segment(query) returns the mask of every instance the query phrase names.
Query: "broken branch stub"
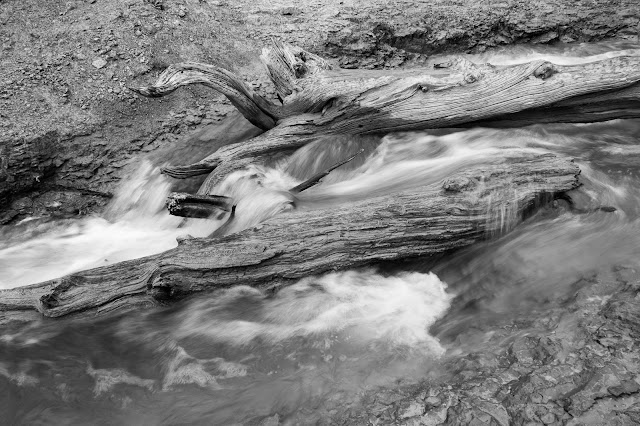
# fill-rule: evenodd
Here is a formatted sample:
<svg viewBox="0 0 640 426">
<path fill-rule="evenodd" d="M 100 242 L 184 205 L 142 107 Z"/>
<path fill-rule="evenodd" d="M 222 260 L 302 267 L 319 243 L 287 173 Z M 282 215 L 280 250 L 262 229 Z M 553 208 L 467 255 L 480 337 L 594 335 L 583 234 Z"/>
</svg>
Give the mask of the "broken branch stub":
<svg viewBox="0 0 640 426">
<path fill-rule="evenodd" d="M 363 153 L 365 149 L 360 149 L 358 152 L 344 160 L 341 161 L 318 173 L 305 181 L 294 187 L 289 190 L 293 194 L 299 193 L 316 185 L 325 177 L 331 172 L 341 166 L 351 161 L 359 155 Z"/>
<path fill-rule="evenodd" d="M 233 204 L 233 200 L 227 196 L 209 195 L 198 195 L 183 193 L 178 193 L 174 192 L 169 195 L 166 201 L 166 206 L 170 214 L 176 216 L 192 218 L 207 218 L 215 216 L 218 217 L 226 213 L 230 212 Z"/>
</svg>

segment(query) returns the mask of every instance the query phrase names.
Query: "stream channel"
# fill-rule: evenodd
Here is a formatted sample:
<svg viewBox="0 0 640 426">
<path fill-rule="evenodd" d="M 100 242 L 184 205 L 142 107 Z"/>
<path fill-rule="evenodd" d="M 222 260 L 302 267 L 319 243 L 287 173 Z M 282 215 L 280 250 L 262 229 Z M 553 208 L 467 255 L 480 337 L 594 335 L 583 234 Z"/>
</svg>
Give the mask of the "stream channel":
<svg viewBox="0 0 640 426">
<path fill-rule="evenodd" d="M 574 196 L 585 212 L 579 212 L 562 203 L 547 206 L 511 230 L 509 212 L 505 212 L 505 233 L 474 246 L 441 257 L 308 277 L 272 295 L 241 286 L 200 295 L 165 309 L 139 311 L 97 319 L 60 319 L 0 328 L 0 408 L 5 424 L 256 424 L 275 415 L 284 424 L 314 424 L 357 401 L 363 393 L 408 384 L 447 379 L 440 371 L 443 360 L 483 347 L 495 318 L 516 317 L 544 309 L 551 300 L 571 294 L 582 278 L 598 270 L 620 266 L 638 268 L 640 259 L 640 120 L 618 120 L 591 124 L 546 124 L 513 129 L 470 128 L 391 134 L 381 138 L 353 139 L 310 144 L 279 163 L 232 174 L 221 185 L 219 193 L 240 199 L 238 223 L 247 228 L 278 212 L 283 192 L 303 180 L 299 176 L 321 170 L 364 147 L 365 152 L 354 161 L 332 172 L 321 184 L 301 194 L 301 208 L 313 208 L 387 194 L 439 181 L 454 171 L 476 164 L 491 164 L 501 146 L 571 155 L 581 169 L 581 186 Z M 177 235 L 207 236 L 222 224 L 217 220 L 183 219 L 169 216 L 163 204 L 173 182 L 159 173 L 159 165 L 142 158 L 101 216 L 43 223 L 35 218 L 0 230 L 0 288 L 16 287 L 51 279 L 76 271 L 161 252 L 175 246 Z M 516 47 L 468 57 L 473 61 L 512 64 L 543 58 L 559 64 L 577 64 L 619 55 L 640 55 L 640 50 L 618 42 L 558 47 Z M 474 328 L 473 338 L 459 339 L 459 331 Z M 480 350 L 497 351 L 501 348 L 492 346 Z"/>
</svg>

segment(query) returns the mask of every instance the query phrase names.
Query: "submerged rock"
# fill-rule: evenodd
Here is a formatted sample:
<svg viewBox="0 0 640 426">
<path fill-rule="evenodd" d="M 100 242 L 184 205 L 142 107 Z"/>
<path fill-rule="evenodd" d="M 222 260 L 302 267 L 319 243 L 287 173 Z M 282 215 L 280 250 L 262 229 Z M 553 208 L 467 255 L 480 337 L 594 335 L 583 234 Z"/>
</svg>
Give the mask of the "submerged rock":
<svg viewBox="0 0 640 426">
<path fill-rule="evenodd" d="M 581 425 L 585 424 L 630 425 L 640 421 L 640 310 L 640 273 L 632 268 L 621 267 L 611 272 L 603 271 L 561 300 L 550 303 L 547 309 L 529 313 L 525 321 L 514 319 L 476 327 L 455 337 L 459 343 L 474 332 L 490 336 L 483 346 L 459 355 L 452 353 L 444 357 L 441 378 L 399 390 L 405 396 L 385 402 L 386 410 L 380 412 L 376 396 L 381 390 L 373 391 L 364 396 L 358 409 L 340 413 L 334 417 L 336 424 L 357 424 L 448 425 L 471 424 L 521 425 L 530 424 Z M 440 323 L 448 322 L 446 316 Z"/>
</svg>

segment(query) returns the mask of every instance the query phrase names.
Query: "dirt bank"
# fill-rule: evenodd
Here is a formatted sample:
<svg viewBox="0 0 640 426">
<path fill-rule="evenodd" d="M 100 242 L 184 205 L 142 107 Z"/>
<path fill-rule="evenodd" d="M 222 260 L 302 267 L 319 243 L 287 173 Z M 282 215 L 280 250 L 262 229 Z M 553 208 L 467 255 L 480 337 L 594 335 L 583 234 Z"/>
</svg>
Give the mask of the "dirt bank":
<svg viewBox="0 0 640 426">
<path fill-rule="evenodd" d="M 140 99 L 126 88 L 151 81 L 170 63 L 190 60 L 219 64 L 240 74 L 265 96 L 274 95 L 262 69 L 257 63 L 258 51 L 272 36 L 335 59 L 342 67 L 394 67 L 415 63 L 436 52 L 477 51 L 513 42 L 545 43 L 591 41 L 614 37 L 632 39 L 637 37 L 640 7 L 635 0 L 620 0 L 603 4 L 587 1 L 442 1 L 428 2 L 402 1 L 321 1 L 293 7 L 283 1 L 143 0 L 99 0 L 46 2 L 8 0 L 0 1 L 0 191 L 0 225 L 28 216 L 70 216 L 94 211 L 104 205 L 131 160 L 163 146 L 166 152 L 192 134 L 207 135 L 233 109 L 225 99 L 205 88 L 184 89 L 163 100 Z M 162 155 L 155 155 L 155 161 L 163 162 Z"/>
</svg>

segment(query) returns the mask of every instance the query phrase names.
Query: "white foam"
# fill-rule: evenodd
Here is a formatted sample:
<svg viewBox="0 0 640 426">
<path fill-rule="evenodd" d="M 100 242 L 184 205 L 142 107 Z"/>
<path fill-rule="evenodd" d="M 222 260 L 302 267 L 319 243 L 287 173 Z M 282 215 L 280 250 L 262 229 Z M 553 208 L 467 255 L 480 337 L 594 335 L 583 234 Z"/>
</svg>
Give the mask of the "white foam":
<svg viewBox="0 0 640 426">
<path fill-rule="evenodd" d="M 0 288 L 17 287 L 59 277 L 79 270 L 108 265 L 119 261 L 136 258 L 170 249 L 177 245 L 176 237 L 180 235 L 207 236 L 221 223 L 214 221 L 189 221 L 187 227 L 177 228 L 183 219 L 168 215 L 163 203 L 171 189 L 168 179 L 160 174 L 160 170 L 144 160 L 137 171 L 123 182 L 106 212 L 104 217 L 89 217 L 72 222 L 64 221 L 41 234 L 28 240 L 0 247 L 0 268 L 3 272 L 0 282 Z"/>
<path fill-rule="evenodd" d="M 162 385 L 162 390 L 167 391 L 172 389 L 177 386 L 182 385 L 195 384 L 201 387 L 205 387 L 216 390 L 221 388 L 217 381 L 216 377 L 206 371 L 202 361 L 191 356 L 181 347 L 174 343 L 165 347 L 165 349 L 170 349 L 166 364 L 164 368 L 164 377 Z"/>
<path fill-rule="evenodd" d="M 130 373 L 125 370 L 116 368 L 112 369 L 95 369 L 89 364 L 86 371 L 95 380 L 95 384 L 93 392 L 96 397 L 111 391 L 116 385 L 123 384 L 142 387 L 150 391 L 153 390 L 155 382 L 153 379 L 143 379 Z"/>
<path fill-rule="evenodd" d="M 4 363 L 0 363 L 0 375 L 5 377 L 19 386 L 34 386 L 38 384 L 39 380 L 35 377 L 28 374 L 23 370 L 13 373 L 10 372 L 8 367 Z"/>
<path fill-rule="evenodd" d="M 268 297 L 256 289 L 242 286 L 219 292 L 215 299 L 197 302 L 181 315 L 181 319 L 174 332 L 177 339 L 192 336 L 205 336 L 217 342 L 222 342 L 240 346 L 249 344 L 258 338 L 271 344 L 302 336 L 320 337 L 334 333 L 343 333 L 356 343 L 380 342 L 394 346 L 408 346 L 423 349 L 434 354 L 440 354 L 444 350 L 428 332 L 428 328 L 445 313 L 449 306 L 452 296 L 446 292 L 446 285 L 433 274 L 407 273 L 386 277 L 371 270 L 334 273 L 304 279 L 298 283 L 282 290 L 274 297 Z M 243 304 L 248 308 L 244 311 L 236 309 Z M 230 313 L 232 306 L 237 308 Z"/>
</svg>

